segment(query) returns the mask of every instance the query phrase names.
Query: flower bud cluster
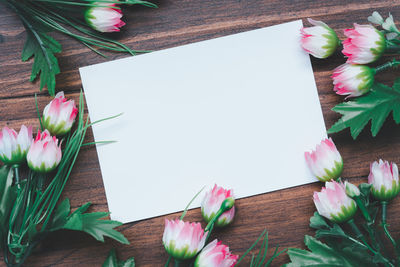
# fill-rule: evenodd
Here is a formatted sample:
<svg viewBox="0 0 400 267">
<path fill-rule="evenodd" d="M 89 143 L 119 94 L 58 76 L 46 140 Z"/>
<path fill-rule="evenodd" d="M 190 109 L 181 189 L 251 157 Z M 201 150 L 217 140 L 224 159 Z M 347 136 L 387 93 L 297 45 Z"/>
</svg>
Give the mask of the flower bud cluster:
<svg viewBox="0 0 400 267">
<path fill-rule="evenodd" d="M 235 265 L 239 257 L 231 253 L 228 246 L 224 245 L 221 241 L 215 240 L 206 245 L 206 241 L 209 234 L 214 225 L 219 227 L 223 227 L 231 223 L 234 218 L 235 212 L 233 191 L 214 185 L 214 187 L 205 194 L 201 206 L 202 217 L 208 225 L 204 230 L 199 223 L 191 223 L 180 220 L 165 220 L 165 227 L 163 237 L 163 242 L 166 252 L 177 261 L 191 259 L 195 257 L 194 267 L 218 267 L 223 266 L 230 267 Z"/>
<path fill-rule="evenodd" d="M 64 96 L 63 92 L 59 92 L 56 96 L 45 108 L 43 112 L 43 125 L 45 129 L 43 132 L 39 130 L 35 139 L 33 139 L 32 128 L 22 125 L 18 134 L 14 129 L 10 129 L 5 126 L 0 133 L 0 159 L 4 164 L 12 166 L 19 166 L 27 162 L 29 168 L 36 172 L 45 173 L 54 170 L 60 162 L 62 157 L 61 144 L 56 136 L 62 136 L 68 133 L 71 129 L 77 115 L 78 111 L 73 100 L 67 100 Z"/>
<path fill-rule="evenodd" d="M 303 27 L 301 30 L 301 45 L 304 50 L 311 55 L 317 58 L 326 58 L 333 54 L 342 43 L 343 48 L 342 52 L 346 59 L 346 63 L 334 69 L 332 76 L 334 89 L 337 94 L 349 97 L 357 97 L 369 92 L 374 82 L 376 73 L 382 70 L 399 65 L 400 63 L 396 61 L 395 64 L 385 64 L 379 67 L 374 68 L 364 65 L 376 62 L 387 51 L 391 49 L 400 50 L 400 46 L 394 44 L 391 40 L 400 35 L 400 33 L 395 24 L 391 14 L 385 21 L 379 13 L 375 11 L 368 19 L 372 23 L 382 26 L 383 32 L 371 25 L 361 25 L 354 23 L 353 28 L 344 29 L 345 40 L 341 42 L 333 29 L 323 22 L 310 19 L 308 20 L 312 27 Z M 385 37 L 384 32 L 387 33 Z"/>
<path fill-rule="evenodd" d="M 351 220 L 354 216 L 359 205 L 361 210 L 368 219 L 370 216 L 366 210 L 364 205 L 360 200 L 361 191 L 357 186 L 347 181 L 343 183 L 340 178 L 343 168 L 343 161 L 332 140 L 330 139 L 325 139 L 316 147 L 315 151 L 305 153 L 305 158 L 311 172 L 316 178 L 325 183 L 325 185 L 320 192 L 314 192 L 313 200 L 319 214 L 333 222 L 340 223 Z M 371 163 L 368 179 L 369 186 L 372 197 L 379 201 L 386 203 L 396 197 L 400 191 L 399 173 L 397 164 L 381 160 Z"/>
</svg>

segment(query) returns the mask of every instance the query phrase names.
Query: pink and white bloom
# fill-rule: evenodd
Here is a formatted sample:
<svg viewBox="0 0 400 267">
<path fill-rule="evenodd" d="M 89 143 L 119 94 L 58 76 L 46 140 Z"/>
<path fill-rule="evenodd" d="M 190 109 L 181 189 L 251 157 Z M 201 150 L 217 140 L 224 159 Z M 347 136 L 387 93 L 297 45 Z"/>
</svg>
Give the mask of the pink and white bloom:
<svg viewBox="0 0 400 267">
<path fill-rule="evenodd" d="M 195 267 L 234 267 L 239 257 L 238 255 L 233 255 L 230 251 L 228 246 L 222 244 L 222 243 L 215 239 L 215 240 L 209 243 L 201 252 L 197 257 L 194 264 Z"/>
<path fill-rule="evenodd" d="M 78 111 L 75 104 L 74 100 L 67 100 L 64 96 L 64 92 L 59 92 L 51 102 L 44 108 L 43 115 L 43 124 L 46 129 L 53 135 L 63 135 L 69 132 L 71 129 L 77 115 Z"/>
<path fill-rule="evenodd" d="M 345 185 L 341 182 L 331 181 L 333 182 L 326 182 L 325 187 L 322 188 L 321 192 L 314 192 L 313 199 L 318 212 L 322 216 L 323 216 L 333 222 L 338 223 L 346 222 L 353 217 L 357 210 L 357 206 L 355 201 L 346 194 Z"/>
<path fill-rule="evenodd" d="M 347 63 L 356 64 L 366 64 L 371 63 L 379 59 L 384 52 L 386 48 L 386 40 L 383 34 L 371 25 L 364 25 L 354 24 L 354 29 L 345 29 L 344 33 L 347 38 L 343 43 L 344 48 L 342 51 L 343 54 L 348 57 Z"/>
<path fill-rule="evenodd" d="M 312 55 L 317 58 L 326 58 L 333 54 L 336 50 L 340 42 L 335 32 L 327 25 L 321 21 L 316 21 L 308 18 L 309 23 L 315 26 L 311 27 L 305 27 L 301 28 L 301 32 L 302 36 L 301 43 L 303 49 L 308 53 Z"/>
<path fill-rule="evenodd" d="M 310 170 L 314 175 L 317 179 L 323 182 L 338 179 L 343 171 L 343 161 L 341 156 L 331 138 L 322 140 L 320 144 L 317 145 L 315 150 L 310 152 L 305 152 L 305 159 Z"/>
<path fill-rule="evenodd" d="M 343 64 L 335 69 L 332 75 L 333 82 L 334 86 L 334 90 L 337 94 L 342 95 L 348 95 L 348 97 L 355 97 L 360 96 L 368 92 L 373 85 L 374 81 L 375 70 L 365 65 L 361 65 Z"/>
<path fill-rule="evenodd" d="M 23 163 L 26 159 L 27 152 L 31 145 L 33 140 L 32 133 L 32 127 L 27 127 L 23 124 L 18 134 L 15 130 L 7 127 L 4 127 L 0 133 L 0 160 L 4 163 L 8 165 L 19 164 Z"/>
<path fill-rule="evenodd" d="M 201 210 L 202 216 L 207 223 L 211 221 L 220 209 L 222 204 L 226 199 L 230 198 L 234 199 L 233 190 L 228 190 L 218 186 L 214 185 L 212 189 L 206 193 L 203 199 L 201 206 Z M 215 223 L 216 226 L 221 227 L 225 226 L 229 224 L 233 221 L 235 213 L 235 208 L 234 206 L 228 210 L 221 215 Z"/>
<path fill-rule="evenodd" d="M 85 14 L 85 19 L 88 24 L 94 29 L 101 32 L 119 32 L 121 27 L 125 25 L 125 21 L 124 23 L 121 19 L 123 15 L 121 10 L 113 8 L 117 6 L 116 4 L 96 3 L 100 6 L 89 8 Z"/>
<path fill-rule="evenodd" d="M 394 163 L 389 163 L 388 161 L 384 161 L 383 162 L 381 158 L 378 163 L 378 161 L 371 163 L 370 168 L 370 173 L 368 179 L 368 183 L 372 185 L 371 192 L 374 198 L 381 201 L 388 201 L 394 198 L 400 192 L 399 175 L 398 166 Z"/>
<path fill-rule="evenodd" d="M 42 134 L 39 130 L 37 135 L 28 152 L 27 157 L 28 164 L 29 168 L 37 172 L 43 173 L 52 171 L 57 167 L 61 160 L 62 154 L 61 147 L 58 143 L 58 139 L 54 136 L 53 138 L 47 129 Z"/>
<path fill-rule="evenodd" d="M 199 251 L 204 247 L 206 239 L 206 235 L 200 224 L 201 223 L 191 223 L 176 219 L 171 221 L 166 219 L 165 222 L 165 227 L 163 237 L 163 244 L 167 252 L 175 259 L 179 260 L 183 260 L 190 259 L 196 256 Z"/>
</svg>

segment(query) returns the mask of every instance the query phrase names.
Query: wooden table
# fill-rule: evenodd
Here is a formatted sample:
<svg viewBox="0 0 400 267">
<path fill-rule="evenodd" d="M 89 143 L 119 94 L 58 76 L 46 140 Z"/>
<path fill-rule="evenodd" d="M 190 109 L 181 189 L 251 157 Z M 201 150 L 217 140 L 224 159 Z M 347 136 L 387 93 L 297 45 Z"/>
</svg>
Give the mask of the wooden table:
<svg viewBox="0 0 400 267">
<path fill-rule="evenodd" d="M 233 0 L 166 0 L 157 2 L 159 9 L 152 9 L 134 6 L 124 9 L 124 19 L 128 25 L 116 37 L 134 49 L 157 50 L 176 46 L 309 17 L 324 21 L 337 31 L 343 39 L 343 28 L 351 27 L 353 22 L 365 24 L 368 16 L 375 10 L 386 15 L 389 11 L 400 20 L 400 2 L 395 0 L 368 1 L 364 0 L 311 1 L 303 0 L 255 0 L 251 1 Z M 214 235 L 228 244 L 234 253 L 241 254 L 252 244 L 265 227 L 270 233 L 270 246 L 293 247 L 303 247 L 304 234 L 314 235 L 308 226 L 309 218 L 315 210 L 312 200 L 312 192 L 321 188 L 320 182 L 239 200 L 236 202 L 237 214 L 233 225 L 225 229 L 216 231 Z M 134 256 L 138 266 L 163 266 L 167 257 L 161 242 L 165 218 L 177 218 L 178 214 L 174 214 L 125 225 L 119 228 L 132 243 L 128 247 L 109 240 L 104 244 L 97 242 L 88 235 L 72 231 L 56 233 L 45 240 L 25 266 L 100 266 L 111 247 L 117 248 L 121 258 Z M 22 123 L 38 126 L 34 105 L 34 93 L 38 93 L 38 83 L 28 83 L 32 62 L 21 63 L 20 56 L 25 38 L 24 29 L 17 18 L 4 4 L 0 4 L 0 34 L 4 36 L 0 47 L 0 126 L 20 127 Z M 347 131 L 333 136 L 345 162 L 344 177 L 356 183 L 366 180 L 369 170 L 369 163 L 380 158 L 400 163 L 400 127 L 388 120 L 376 138 L 372 138 L 369 131 L 365 131 L 354 142 Z M 64 195 L 70 198 L 72 207 L 76 207 L 88 201 L 94 203 L 92 211 L 107 211 L 107 205 L 96 152 L 93 146 L 82 151 Z M 123 57 L 127 54 L 109 54 L 109 59 L 102 58 L 74 40 L 57 34 L 64 51 L 58 55 L 62 73 L 57 77 L 57 91 L 65 90 L 66 96 L 77 100 L 81 85 L 78 67 Z M 327 61 L 312 59 L 312 63 L 326 124 L 329 128 L 338 117 L 330 108 L 344 99 L 334 93 L 330 75 L 333 68 L 345 62 L 339 53 Z M 400 213 L 399 198 L 390 204 L 389 215 L 392 230 L 395 238 L 400 238 L 400 217 L 394 215 Z M 378 80 L 391 84 L 397 71 L 390 71 L 379 76 Z M 39 104 L 42 108 L 51 99 L 45 90 L 38 95 Z M 187 221 L 201 221 L 199 209 L 188 212 Z M 288 256 L 282 255 L 273 264 L 278 265 L 288 262 Z M 90 132 L 87 140 L 94 140 Z M 292 136 L 296 136 L 295 128 Z"/>
</svg>

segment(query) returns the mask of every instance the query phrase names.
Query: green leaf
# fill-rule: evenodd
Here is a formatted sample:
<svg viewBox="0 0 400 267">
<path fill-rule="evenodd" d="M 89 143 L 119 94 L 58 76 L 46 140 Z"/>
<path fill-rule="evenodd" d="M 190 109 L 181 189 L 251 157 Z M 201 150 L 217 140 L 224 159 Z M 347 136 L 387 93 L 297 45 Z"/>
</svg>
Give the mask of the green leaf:
<svg viewBox="0 0 400 267">
<path fill-rule="evenodd" d="M 15 202 L 17 195 L 16 190 L 14 186 L 12 186 L 13 180 L 13 170 L 6 166 L 0 167 L 0 226 L 1 224 L 0 231 L 0 248 L 2 248 L 4 242 L 2 241 L 7 233 L 8 229 L 9 216 Z"/>
<path fill-rule="evenodd" d="M 53 231 L 63 228 L 67 220 L 67 218 L 70 213 L 70 203 L 68 198 L 66 198 L 58 205 L 53 216 L 53 219 L 51 229 Z"/>
<path fill-rule="evenodd" d="M 370 120 L 371 122 L 371 132 L 373 136 L 377 135 L 388 115 L 392 112 L 394 120 L 398 125 L 400 122 L 400 77 L 395 82 L 392 88 L 380 83 L 376 83 L 373 85 L 369 94 L 356 98 L 355 100 L 342 103 L 335 106 L 332 110 L 343 115 L 328 131 L 328 133 L 337 133 L 349 127 L 353 139 L 356 139 L 357 137 Z"/>
<path fill-rule="evenodd" d="M 316 211 L 312 217 L 310 219 L 310 227 L 316 229 L 325 229 L 329 228 L 329 226 L 328 224 L 322 216 Z"/>
<path fill-rule="evenodd" d="M 91 204 L 92 203 L 87 203 L 83 205 L 69 215 L 70 211 L 70 207 L 69 200 L 65 199 L 57 208 L 54 214 L 50 231 L 53 231 L 61 229 L 65 229 L 81 231 L 85 232 L 93 236 L 97 240 L 103 242 L 105 236 L 109 237 L 121 243 L 125 244 L 129 244 L 129 241 L 125 238 L 123 234 L 113 229 L 123 224 L 121 222 L 106 219 L 102 219 L 110 214 L 107 212 L 101 212 L 85 213 Z"/>
<path fill-rule="evenodd" d="M 102 267 L 135 267 L 135 262 L 133 257 L 130 258 L 125 261 L 119 261 L 116 255 L 115 249 L 111 249 L 109 253 L 107 258 L 103 264 Z"/>
<path fill-rule="evenodd" d="M 346 252 L 339 250 L 333 248 L 321 242 L 315 238 L 310 236 L 306 236 L 304 241 L 309 250 L 305 250 L 294 248 L 290 248 L 287 253 L 292 261 L 284 266 L 290 267 L 307 266 L 338 266 L 342 267 L 365 266 L 376 266 L 361 257 L 368 258 L 368 255 L 365 251 L 360 255 L 356 249 L 357 254 L 347 250 Z"/>
<path fill-rule="evenodd" d="M 57 59 L 54 54 L 61 52 L 61 45 L 54 39 L 43 31 L 39 30 L 31 25 L 26 26 L 27 30 L 27 39 L 22 52 L 22 61 L 26 61 L 33 57 L 34 57 L 34 62 L 32 67 L 32 71 L 30 81 L 34 81 L 40 73 L 40 90 L 47 85 L 48 90 L 51 96 L 55 96 L 55 90 L 56 80 L 55 76 L 60 72 Z"/>
</svg>

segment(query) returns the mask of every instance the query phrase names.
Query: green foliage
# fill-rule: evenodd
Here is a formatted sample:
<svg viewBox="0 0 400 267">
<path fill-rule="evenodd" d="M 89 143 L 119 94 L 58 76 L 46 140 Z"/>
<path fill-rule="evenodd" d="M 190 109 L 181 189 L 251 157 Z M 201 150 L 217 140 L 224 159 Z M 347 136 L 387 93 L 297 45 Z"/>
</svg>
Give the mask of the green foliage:
<svg viewBox="0 0 400 267">
<path fill-rule="evenodd" d="M 394 120 L 398 125 L 400 122 L 400 77 L 395 82 L 392 88 L 380 83 L 375 83 L 372 87 L 370 93 L 355 99 L 355 100 L 342 103 L 335 106 L 332 110 L 343 115 L 328 131 L 328 133 L 334 133 L 342 131 L 346 128 L 350 128 L 351 135 L 355 140 L 370 120 L 371 122 L 371 131 L 373 136 L 376 136 L 388 116 L 392 111 Z"/>
<path fill-rule="evenodd" d="M 337 248 L 334 248 L 325 244 L 313 237 L 306 235 L 304 240 L 305 244 L 309 250 L 305 250 L 294 248 L 290 248 L 287 253 L 291 261 L 292 262 L 285 265 L 287 267 L 314 266 L 338 266 L 342 267 L 365 266 L 365 267 L 372 266 L 377 266 L 371 262 L 364 260 L 369 257 L 359 253 L 352 253 L 352 251 L 346 250 L 347 253 L 343 253 L 344 251 Z"/>
<path fill-rule="evenodd" d="M 40 90 L 47 86 L 50 95 L 55 96 L 56 76 L 60 71 L 57 59 L 54 54 L 61 52 L 61 44 L 51 37 L 48 33 L 56 31 L 66 35 L 77 40 L 93 51 L 105 57 L 97 48 L 118 52 L 124 52 L 133 55 L 139 52 L 147 52 L 145 51 L 136 51 L 129 48 L 120 42 L 107 38 L 107 36 L 93 29 L 88 25 L 82 22 L 85 11 L 90 7 L 104 6 L 107 3 L 116 3 L 120 5 L 140 5 L 155 8 L 158 6 L 150 2 L 139 0 L 125 0 L 121 1 L 113 0 L 85 1 L 59 0 L 43 0 L 29 1 L 7 0 L 4 2 L 13 10 L 17 13 L 27 31 L 27 39 L 22 52 L 22 62 L 34 58 L 30 80 L 33 81 L 40 76 Z M 3 41 L 0 34 L 0 42 Z M 80 17 L 76 14 L 82 14 Z"/>
<path fill-rule="evenodd" d="M 117 221 L 101 219 L 108 216 L 110 214 L 107 212 L 101 212 L 85 213 L 91 204 L 92 203 L 87 203 L 82 206 L 70 214 L 70 208 L 69 199 L 67 198 L 60 204 L 54 214 L 52 224 L 50 229 L 53 231 L 61 229 L 65 229 L 81 231 L 85 232 L 93 236 L 97 240 L 103 242 L 105 236 L 109 237 L 121 243 L 125 244 L 129 244 L 129 241 L 124 237 L 125 236 L 113 228 L 117 227 L 123 224 Z"/>
<path fill-rule="evenodd" d="M 0 223 L 1 227 L 0 228 L 0 248 L 2 248 L 4 243 L 3 241 L 7 233 L 8 227 L 9 216 L 16 198 L 17 196 L 15 188 L 12 184 L 13 180 L 13 171 L 8 166 L 4 166 L 0 168 Z"/>
<path fill-rule="evenodd" d="M 119 261 L 116 254 L 115 249 L 111 249 L 109 253 L 107 258 L 103 264 L 102 267 L 135 267 L 135 262 L 133 257 L 130 258 L 125 261 Z"/>
<path fill-rule="evenodd" d="M 250 267 L 265 267 L 270 266 L 270 265 L 274 259 L 283 253 L 286 252 L 286 249 L 282 250 L 278 252 L 279 246 L 276 247 L 273 254 L 269 259 L 267 258 L 268 248 L 268 233 L 265 229 L 260 236 L 257 239 L 250 247 L 242 256 L 239 260 L 238 260 L 236 265 L 239 266 L 240 262 L 250 253 L 259 242 L 261 240 L 263 240 L 257 255 L 253 254 L 251 260 Z"/>
<path fill-rule="evenodd" d="M 304 242 L 308 249 L 306 250 L 295 248 L 289 248 L 287 253 L 291 261 L 284 266 L 289 267 L 312 266 L 367 266 L 381 266 L 382 262 L 386 266 L 394 266 L 393 261 L 387 258 L 388 253 L 381 242 L 381 238 L 377 236 L 379 233 L 376 228 L 375 221 L 378 211 L 377 201 L 370 201 L 371 185 L 364 183 L 359 185 L 360 196 L 355 198 L 361 214 L 355 217 L 359 225 L 363 226 L 364 233 L 358 229 L 352 218 L 347 227 L 331 222 L 322 216 L 316 211 L 310 219 L 310 227 L 316 230 L 315 237 L 305 236 Z"/>
<path fill-rule="evenodd" d="M 34 62 L 32 67 L 32 71 L 30 81 L 34 81 L 40 73 L 40 90 L 47 85 L 48 90 L 50 95 L 55 95 L 55 89 L 56 81 L 55 77 L 60 71 L 57 59 L 54 54 L 61 52 L 61 45 L 54 39 L 43 31 L 40 27 L 36 27 L 36 29 L 31 26 L 27 26 L 27 39 L 22 52 L 22 61 L 26 61 L 33 57 L 34 57 Z"/>
</svg>

